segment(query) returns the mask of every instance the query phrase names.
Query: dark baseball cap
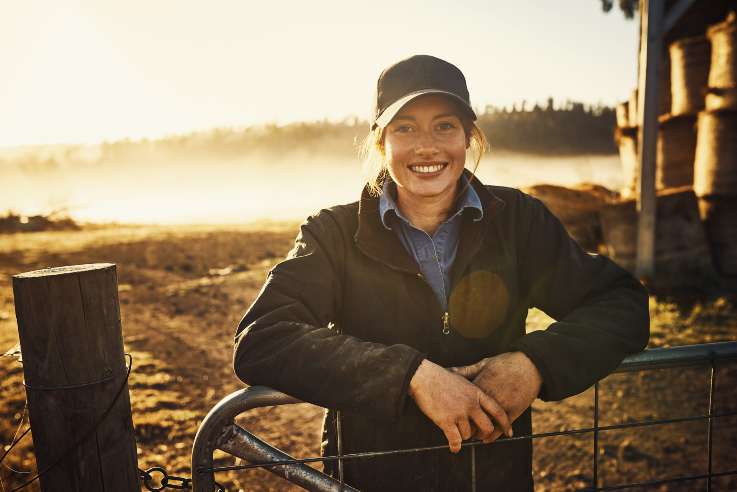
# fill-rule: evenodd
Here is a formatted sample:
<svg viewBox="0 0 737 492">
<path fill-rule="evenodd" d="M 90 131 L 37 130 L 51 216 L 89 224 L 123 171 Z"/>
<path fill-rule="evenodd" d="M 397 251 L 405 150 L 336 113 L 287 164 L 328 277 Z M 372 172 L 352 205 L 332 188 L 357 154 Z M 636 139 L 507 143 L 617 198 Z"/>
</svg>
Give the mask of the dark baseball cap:
<svg viewBox="0 0 737 492">
<path fill-rule="evenodd" d="M 466 112 L 472 120 L 478 119 L 470 104 L 469 94 L 464 75 L 456 66 L 439 58 L 428 55 L 415 55 L 398 62 L 385 69 L 380 75 L 377 84 L 375 107 L 371 129 L 386 126 L 407 103 L 420 96 L 428 94 L 443 94 L 453 98 L 461 110 Z"/>
</svg>

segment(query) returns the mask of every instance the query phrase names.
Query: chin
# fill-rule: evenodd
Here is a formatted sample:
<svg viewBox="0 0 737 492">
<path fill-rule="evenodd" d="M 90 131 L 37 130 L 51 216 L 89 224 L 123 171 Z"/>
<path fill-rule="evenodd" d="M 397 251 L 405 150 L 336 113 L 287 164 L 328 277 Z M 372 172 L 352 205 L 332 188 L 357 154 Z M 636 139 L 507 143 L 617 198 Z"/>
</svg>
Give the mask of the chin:
<svg viewBox="0 0 737 492">
<path fill-rule="evenodd" d="M 436 197 L 448 193 L 455 193 L 454 182 L 449 183 L 445 182 L 443 183 L 424 183 L 418 186 L 412 186 L 407 189 L 408 192 L 416 196 L 426 198 Z"/>
</svg>

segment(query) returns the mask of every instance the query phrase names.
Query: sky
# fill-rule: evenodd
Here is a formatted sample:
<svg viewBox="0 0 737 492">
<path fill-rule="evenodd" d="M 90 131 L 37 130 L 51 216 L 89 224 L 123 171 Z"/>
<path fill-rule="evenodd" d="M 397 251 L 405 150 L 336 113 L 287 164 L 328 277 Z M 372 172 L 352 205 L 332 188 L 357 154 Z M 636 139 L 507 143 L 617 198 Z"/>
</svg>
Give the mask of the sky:
<svg viewBox="0 0 737 492">
<path fill-rule="evenodd" d="M 621 12 L 602 13 L 600 0 L 568 0 L 557 2 L 540 0 L 390 1 L 214 1 L 160 0 L 28 1 L 0 0 L 0 147 L 60 143 L 81 144 L 129 138 L 157 137 L 219 127 L 240 127 L 256 124 L 369 116 L 376 77 L 385 66 L 418 52 L 439 56 L 457 65 L 466 74 L 473 106 L 483 109 L 487 104 L 506 107 L 516 102 L 572 99 L 589 103 L 613 104 L 626 99 L 636 79 L 637 20 L 625 20 Z"/>
</svg>

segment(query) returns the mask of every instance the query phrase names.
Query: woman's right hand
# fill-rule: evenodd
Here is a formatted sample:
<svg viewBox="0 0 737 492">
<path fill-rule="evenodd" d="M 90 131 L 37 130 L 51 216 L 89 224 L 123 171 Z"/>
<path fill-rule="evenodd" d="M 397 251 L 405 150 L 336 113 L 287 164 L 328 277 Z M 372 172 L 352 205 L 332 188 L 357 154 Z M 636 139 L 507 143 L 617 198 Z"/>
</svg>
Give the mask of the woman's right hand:
<svg viewBox="0 0 737 492">
<path fill-rule="evenodd" d="M 456 453 L 460 451 L 462 441 L 471 438 L 475 433 L 470 424 L 473 422 L 480 438 L 486 442 L 491 442 L 494 426 L 490 418 L 494 419 L 508 437 L 512 436 L 511 424 L 505 411 L 495 400 L 465 378 L 429 361 L 424 358 L 410 382 L 409 392 L 422 412 L 436 424 L 444 433 L 447 439 L 451 452 Z"/>
</svg>

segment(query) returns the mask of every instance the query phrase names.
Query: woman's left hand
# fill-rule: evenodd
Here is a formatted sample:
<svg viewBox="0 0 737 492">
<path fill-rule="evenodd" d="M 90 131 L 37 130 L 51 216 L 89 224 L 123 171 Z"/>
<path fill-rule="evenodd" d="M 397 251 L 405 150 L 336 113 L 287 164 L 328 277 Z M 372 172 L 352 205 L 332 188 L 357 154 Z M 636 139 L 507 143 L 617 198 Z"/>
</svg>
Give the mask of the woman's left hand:
<svg viewBox="0 0 737 492">
<path fill-rule="evenodd" d="M 488 395 L 495 399 L 507 413 L 510 420 L 514 421 L 529 407 L 538 395 L 542 384 L 542 378 L 537 368 L 531 360 L 522 352 L 508 352 L 484 359 L 474 364 L 467 366 L 448 368 L 452 371 L 470 380 Z M 501 430 L 495 429 L 492 435 L 492 441 L 501 435 Z"/>
</svg>

